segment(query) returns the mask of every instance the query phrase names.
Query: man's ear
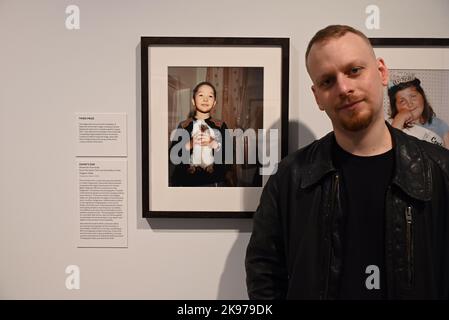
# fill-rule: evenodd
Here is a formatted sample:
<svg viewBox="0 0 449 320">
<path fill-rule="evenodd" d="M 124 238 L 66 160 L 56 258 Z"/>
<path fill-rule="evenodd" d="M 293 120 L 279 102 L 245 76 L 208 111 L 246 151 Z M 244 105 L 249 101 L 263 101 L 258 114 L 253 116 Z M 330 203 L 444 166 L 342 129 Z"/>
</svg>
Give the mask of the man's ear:
<svg viewBox="0 0 449 320">
<path fill-rule="evenodd" d="M 319 101 L 319 99 L 317 95 L 315 86 L 313 85 L 312 84 L 311 89 L 314 95 L 315 100 L 320 110 L 323 111 L 325 110 L 324 107 L 322 107 Z"/>
<path fill-rule="evenodd" d="M 383 59 L 382 58 L 378 58 L 377 61 L 377 66 L 381 77 L 381 81 L 383 86 L 387 86 L 388 85 L 389 77 L 389 71 Z"/>
</svg>

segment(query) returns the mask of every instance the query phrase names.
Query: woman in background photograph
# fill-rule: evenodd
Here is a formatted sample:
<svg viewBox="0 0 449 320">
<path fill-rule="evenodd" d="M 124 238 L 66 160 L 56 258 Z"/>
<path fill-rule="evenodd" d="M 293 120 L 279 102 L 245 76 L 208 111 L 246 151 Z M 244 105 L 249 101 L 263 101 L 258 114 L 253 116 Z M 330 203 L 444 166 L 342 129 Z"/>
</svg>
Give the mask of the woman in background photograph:
<svg viewBox="0 0 449 320">
<path fill-rule="evenodd" d="M 390 109 L 392 121 L 392 126 L 418 138 L 424 140 L 449 148 L 449 125 L 441 119 L 437 117 L 426 97 L 424 90 L 421 85 L 421 81 L 411 73 L 397 73 L 399 74 L 393 75 L 389 86 L 388 93 L 390 104 Z"/>
</svg>

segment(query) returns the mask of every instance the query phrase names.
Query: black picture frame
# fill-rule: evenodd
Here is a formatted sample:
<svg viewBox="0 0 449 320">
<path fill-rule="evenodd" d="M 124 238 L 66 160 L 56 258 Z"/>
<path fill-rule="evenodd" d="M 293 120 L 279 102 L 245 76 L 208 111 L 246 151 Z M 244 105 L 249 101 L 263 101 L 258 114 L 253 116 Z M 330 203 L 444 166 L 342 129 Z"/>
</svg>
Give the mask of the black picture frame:
<svg viewBox="0 0 449 320">
<path fill-rule="evenodd" d="M 266 60 L 267 65 L 276 66 L 271 69 L 279 68 L 279 72 L 278 83 L 279 98 L 276 104 L 278 117 L 275 121 L 280 133 L 279 142 L 280 146 L 279 155 L 279 160 L 286 156 L 288 151 L 289 59 L 289 38 L 252 38 L 218 37 L 148 37 L 142 36 L 141 41 L 141 90 L 142 142 L 142 217 L 147 218 L 252 218 L 256 206 L 259 199 L 253 196 L 248 201 L 243 194 L 238 197 L 242 202 L 252 201 L 251 205 L 254 209 L 250 210 L 236 208 L 223 210 L 223 206 L 234 199 L 228 198 L 212 206 L 202 207 L 199 203 L 198 207 L 185 209 L 181 208 L 173 209 L 164 207 L 160 202 L 166 201 L 172 204 L 177 201 L 176 197 L 166 197 L 157 195 L 158 187 L 169 195 L 170 187 L 158 185 L 152 179 L 153 174 L 150 163 L 157 157 L 150 135 L 151 125 L 153 111 L 160 112 L 161 105 L 151 105 L 151 86 L 163 81 L 164 75 L 154 75 L 151 66 L 151 59 L 157 59 L 154 50 L 165 50 L 177 57 L 176 50 L 189 50 L 193 48 L 200 56 L 204 50 L 205 57 L 212 58 L 208 56 L 209 49 L 218 50 L 225 49 L 237 56 L 238 50 L 255 50 L 256 55 L 266 53 L 271 49 L 275 49 L 276 61 Z M 203 197 L 207 197 L 207 193 L 212 191 L 208 189 L 198 188 L 192 191 L 187 188 L 179 188 L 175 190 L 179 195 L 184 191 L 201 193 Z M 218 57 L 216 64 L 220 65 L 226 58 Z M 235 64 L 243 67 L 248 59 L 243 59 L 241 63 Z M 225 193 L 232 188 L 218 188 Z M 159 203 L 156 208 L 153 204 L 156 198 Z M 190 62 L 186 61 L 185 66 L 191 66 Z M 264 86 L 266 81 L 271 80 L 264 77 Z M 256 191 L 261 193 L 263 186 Z M 165 152 L 165 148 L 161 148 L 161 152 Z M 204 66 L 211 66 L 209 62 Z M 249 192 L 254 188 L 248 188 Z"/>
<path fill-rule="evenodd" d="M 432 47 L 449 47 L 449 38 L 369 38 L 370 42 L 373 47 Z"/>
</svg>

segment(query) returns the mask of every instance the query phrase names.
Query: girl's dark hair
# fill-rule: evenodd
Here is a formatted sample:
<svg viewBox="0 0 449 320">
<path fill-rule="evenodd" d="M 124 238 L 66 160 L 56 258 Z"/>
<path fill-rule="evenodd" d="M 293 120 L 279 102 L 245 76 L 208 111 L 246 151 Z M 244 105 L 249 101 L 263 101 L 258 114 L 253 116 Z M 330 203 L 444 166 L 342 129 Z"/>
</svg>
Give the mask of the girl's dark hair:
<svg viewBox="0 0 449 320">
<path fill-rule="evenodd" d="M 195 98 L 195 96 L 200 87 L 204 85 L 210 86 L 213 90 L 214 94 L 214 98 L 216 98 L 216 90 L 214 86 L 209 82 L 205 81 L 199 83 L 194 87 L 193 92 L 193 98 Z"/>
<path fill-rule="evenodd" d="M 435 113 L 432 108 L 428 101 L 424 91 L 420 84 L 421 83 L 419 79 L 415 78 L 414 80 L 407 82 L 403 82 L 388 89 L 388 94 L 390 103 L 391 113 L 391 117 L 393 118 L 397 115 L 398 111 L 396 105 L 396 94 L 397 92 L 410 87 L 414 87 L 422 96 L 424 101 L 424 106 L 422 116 L 425 122 L 431 124 L 432 120 L 435 115 Z"/>
</svg>

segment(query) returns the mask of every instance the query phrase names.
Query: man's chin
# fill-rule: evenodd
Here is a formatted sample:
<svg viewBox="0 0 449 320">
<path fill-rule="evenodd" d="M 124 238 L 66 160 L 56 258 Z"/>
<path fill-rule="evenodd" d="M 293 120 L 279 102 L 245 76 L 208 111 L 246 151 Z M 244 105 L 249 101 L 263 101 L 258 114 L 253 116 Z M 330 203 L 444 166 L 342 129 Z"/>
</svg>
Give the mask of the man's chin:
<svg viewBox="0 0 449 320">
<path fill-rule="evenodd" d="M 373 116 L 372 113 L 363 113 L 365 114 L 360 114 L 354 115 L 348 118 L 341 119 L 341 124 L 344 129 L 348 131 L 355 132 L 363 130 L 369 127 L 373 120 Z"/>
</svg>

